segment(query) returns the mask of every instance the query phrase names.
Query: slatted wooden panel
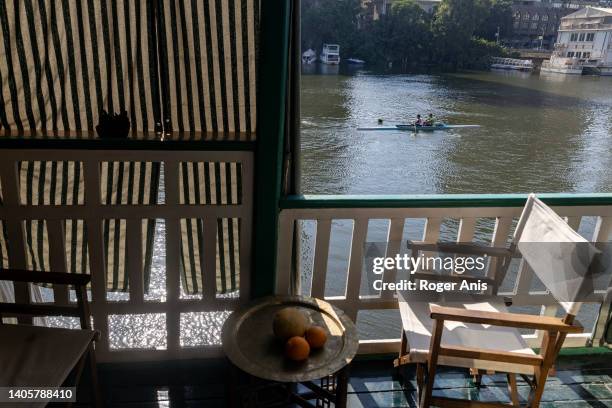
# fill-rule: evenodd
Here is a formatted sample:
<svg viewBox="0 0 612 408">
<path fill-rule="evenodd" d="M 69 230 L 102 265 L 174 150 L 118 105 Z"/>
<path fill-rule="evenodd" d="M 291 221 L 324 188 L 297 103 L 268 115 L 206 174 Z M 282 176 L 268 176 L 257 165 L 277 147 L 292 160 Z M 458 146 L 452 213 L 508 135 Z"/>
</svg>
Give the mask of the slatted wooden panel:
<svg viewBox="0 0 612 408">
<path fill-rule="evenodd" d="M 495 219 L 490 243 L 495 246 L 508 245 L 517 220 L 523 208 L 495 207 L 481 208 L 402 208 L 382 209 L 359 208 L 317 209 L 293 209 L 281 211 L 279 229 L 280 235 L 278 251 L 277 293 L 288 293 L 290 286 L 290 271 L 295 220 L 315 220 L 317 225 L 315 237 L 312 285 L 310 295 L 326 299 L 343 310 L 355 320 L 359 311 L 393 309 L 398 307 L 396 296 L 387 291 L 376 296 L 360 296 L 359 292 L 362 276 L 363 249 L 366 242 L 369 220 L 389 219 L 387 256 L 393 256 L 399 250 L 397 241 L 401 240 L 406 219 L 426 219 L 422 238 L 423 242 L 435 242 L 439 239 L 443 219 L 451 218 L 459 221 L 457 236 L 457 242 L 473 242 L 478 220 L 484 218 Z M 325 296 L 326 283 L 329 278 L 328 266 L 331 237 L 331 225 L 333 220 L 354 220 L 350 249 L 348 274 L 345 284 L 347 289 L 344 296 Z M 532 287 L 534 273 L 521 259 L 513 291 L 503 294 L 512 296 L 515 305 L 542 304 L 542 314 L 551 315 L 556 312 L 556 300 L 547 293 L 533 292 Z M 553 207 L 558 214 L 565 217 L 572 228 L 577 229 L 584 216 L 597 216 L 597 224 L 591 240 L 597 242 L 609 240 L 612 233 L 612 207 L 603 206 L 575 207 Z M 611 299 L 602 292 L 593 294 L 589 301 L 603 306 L 593 333 L 570 335 L 564 343 L 564 347 L 583 346 L 592 342 L 597 343 L 601 337 Z M 397 352 L 399 344 L 397 338 L 383 340 L 361 341 L 360 353 Z M 530 346 L 539 347 L 542 334 L 536 333 L 524 336 Z M 395 281 L 397 271 L 387 271 L 383 277 L 386 282 Z M 498 265 L 492 260 L 489 264 L 488 274 Z"/>
<path fill-rule="evenodd" d="M 103 333 L 96 349 L 100 361 L 122 361 L 155 360 L 202 357 L 220 354 L 220 347 L 180 347 L 180 313 L 232 310 L 245 301 L 249 293 L 252 210 L 252 190 L 253 158 L 250 152 L 178 151 L 167 152 L 149 151 L 112 151 L 13 150 L 0 152 L 0 178 L 2 185 L 3 201 L 0 207 L 0 217 L 8 231 L 9 265 L 14 268 L 27 269 L 23 222 L 27 220 L 45 220 L 49 237 L 50 264 L 55 270 L 66 270 L 66 256 L 64 222 L 68 220 L 84 220 L 87 226 L 87 238 L 89 258 L 89 269 L 92 276 L 91 292 L 92 300 L 91 308 L 95 327 Z M 16 162 L 27 160 L 63 161 L 77 156 L 84 166 L 85 199 L 83 205 L 30 205 L 20 203 Z M 165 170 L 165 204 L 135 205 L 127 204 L 109 205 L 101 203 L 100 169 L 102 161 L 143 161 L 162 162 Z M 179 163 L 199 161 L 240 163 L 243 170 L 242 185 L 243 197 L 240 204 L 182 204 L 179 195 Z M 204 244 L 208 254 L 205 259 L 206 271 L 205 281 L 212 282 L 200 299 L 182 299 L 179 268 L 181 235 L 180 221 L 185 218 L 202 219 L 209 228 Z M 167 336 L 166 350 L 110 349 L 108 321 L 111 315 L 149 314 L 160 313 L 165 315 Z M 212 277 L 215 273 L 215 242 L 210 234 L 218 219 L 235 218 L 240 219 L 240 262 L 239 297 L 218 297 Z M 145 301 L 144 296 L 143 253 L 143 220 L 164 219 L 166 231 L 166 299 L 161 301 Z M 129 282 L 129 301 L 107 301 L 106 282 L 106 267 L 103 234 L 103 221 L 109 219 L 125 220 L 126 224 L 127 266 Z M 57 303 L 69 303 L 67 287 L 55 287 L 53 300 Z M 16 299 L 21 302 L 31 301 L 26 287 L 17 286 Z"/>
</svg>

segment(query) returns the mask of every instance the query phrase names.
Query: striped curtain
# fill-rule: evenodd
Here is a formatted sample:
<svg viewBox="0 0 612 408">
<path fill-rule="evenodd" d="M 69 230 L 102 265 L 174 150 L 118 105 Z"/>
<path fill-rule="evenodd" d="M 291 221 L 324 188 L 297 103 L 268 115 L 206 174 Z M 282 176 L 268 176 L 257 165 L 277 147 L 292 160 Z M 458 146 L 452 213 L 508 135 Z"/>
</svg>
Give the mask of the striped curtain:
<svg viewBox="0 0 612 408">
<path fill-rule="evenodd" d="M 181 131 L 204 131 L 208 139 L 243 140 L 255 140 L 256 118 L 256 65 L 259 0 L 160 0 L 160 62 L 164 101 L 164 127 Z M 235 163 L 182 163 L 180 174 L 180 199 L 183 204 L 225 205 L 241 204 L 241 167 Z M 239 261 L 240 219 L 217 219 L 216 244 L 216 292 L 220 294 L 235 292 L 239 286 L 240 265 Z M 190 294 L 201 293 L 203 283 L 204 222 L 200 219 L 183 219 L 181 223 L 181 274 L 185 291 Z"/>
<path fill-rule="evenodd" d="M 94 130 L 102 110 L 114 112 L 128 111 L 134 131 L 154 130 L 160 126 L 169 131 L 203 132 L 199 140 L 255 140 L 256 120 L 256 64 L 260 0 L 0 0 L 0 131 L 41 130 Z M 53 203 L 75 205 L 82 204 L 82 166 L 77 163 L 30 162 L 21 164 L 22 195 L 29 204 Z M 156 204 L 161 167 L 154 163 L 112 163 L 102 169 L 103 188 L 102 197 L 105 204 Z M 186 189 L 181 197 L 185 204 L 219 205 L 241 203 L 241 168 L 235 163 L 186 163 L 181 172 L 184 181 L 198 183 L 200 196 Z M 217 225 L 217 293 L 233 292 L 239 287 L 239 219 L 219 219 Z M 202 221 L 186 220 L 182 227 L 181 258 L 184 288 L 187 293 L 200 293 L 202 288 Z M 107 290 L 127 290 L 126 270 L 125 220 L 107 220 L 103 226 L 108 271 Z M 88 273 L 86 226 L 82 220 L 68 220 L 65 225 L 68 268 L 74 273 Z M 30 221 L 25 225 L 29 267 L 46 271 L 49 265 L 46 227 L 43 221 Z M 143 223 L 145 281 L 149 278 L 155 221 L 149 220 Z M 6 251 L 7 241 L 4 231 L 0 236 L 0 251 Z"/>
<path fill-rule="evenodd" d="M 100 110 L 117 112 L 125 110 L 129 112 L 134 130 L 152 130 L 161 117 L 156 69 L 156 48 L 153 35 L 154 15 L 149 2 L 125 0 L 24 0 L 9 0 L 0 2 L 0 22 L 2 37 L 0 44 L 0 79 L 2 86 L 0 97 L 0 126 L 9 129 L 93 130 L 98 121 Z"/>
<path fill-rule="evenodd" d="M 254 140 L 256 125 L 256 35 L 259 17 L 259 0 L 160 0 L 160 48 L 161 72 L 165 105 L 165 126 L 174 130 L 211 132 L 215 138 Z"/>
<path fill-rule="evenodd" d="M 179 195 L 181 204 L 214 205 L 237 205 L 242 203 L 242 167 L 240 163 L 230 162 L 183 162 L 180 167 L 179 178 Z M 216 269 L 216 292 L 220 294 L 235 292 L 239 286 L 240 267 L 239 258 L 240 228 L 240 220 L 236 218 L 221 218 L 216 220 L 216 243 L 215 247 Z M 203 282 L 204 238 L 204 221 L 200 219 L 181 219 L 181 260 L 180 265 L 183 284 L 186 293 L 191 294 L 200 293 L 207 282 Z"/>
<path fill-rule="evenodd" d="M 256 125 L 256 65 L 259 0 L 8 0 L 0 2 L 0 81 L 2 88 L 0 95 L 0 128 L 15 130 L 39 129 L 56 130 L 94 130 L 101 110 L 117 112 L 125 110 L 129 113 L 134 130 L 154 130 L 156 124 L 163 124 L 167 130 L 212 132 L 218 138 L 254 140 Z"/>
</svg>

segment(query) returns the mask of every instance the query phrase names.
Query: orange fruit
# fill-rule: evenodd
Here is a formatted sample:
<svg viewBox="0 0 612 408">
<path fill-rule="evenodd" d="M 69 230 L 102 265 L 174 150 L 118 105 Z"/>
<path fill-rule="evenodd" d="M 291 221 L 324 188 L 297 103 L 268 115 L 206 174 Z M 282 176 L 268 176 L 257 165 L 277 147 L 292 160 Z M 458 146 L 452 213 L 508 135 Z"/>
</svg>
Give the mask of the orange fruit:
<svg viewBox="0 0 612 408">
<path fill-rule="evenodd" d="M 295 336 L 290 338 L 287 342 L 285 346 L 285 353 L 286 357 L 292 360 L 297 361 L 302 361 L 308 358 L 310 351 L 310 347 L 307 341 L 303 337 Z"/>
<path fill-rule="evenodd" d="M 318 326 L 312 326 L 305 332 L 305 337 L 311 348 L 322 348 L 327 340 L 327 336 L 326 332 L 322 327 Z"/>
</svg>

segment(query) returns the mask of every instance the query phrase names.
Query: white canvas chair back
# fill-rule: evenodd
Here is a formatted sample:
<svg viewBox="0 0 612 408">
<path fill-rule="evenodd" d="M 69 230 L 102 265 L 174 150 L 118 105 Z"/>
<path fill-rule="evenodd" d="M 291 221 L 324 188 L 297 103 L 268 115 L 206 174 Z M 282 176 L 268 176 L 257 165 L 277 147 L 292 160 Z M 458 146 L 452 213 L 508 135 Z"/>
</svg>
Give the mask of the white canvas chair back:
<svg viewBox="0 0 612 408">
<path fill-rule="evenodd" d="M 514 243 L 535 274 L 546 287 L 554 298 L 559 302 L 568 314 L 575 316 L 580 308 L 580 302 L 577 301 L 583 293 L 589 281 L 589 267 L 594 257 L 599 251 L 585 239 L 576 232 L 560 217 L 556 213 L 533 194 L 530 194 L 518 223 L 514 238 Z"/>
</svg>

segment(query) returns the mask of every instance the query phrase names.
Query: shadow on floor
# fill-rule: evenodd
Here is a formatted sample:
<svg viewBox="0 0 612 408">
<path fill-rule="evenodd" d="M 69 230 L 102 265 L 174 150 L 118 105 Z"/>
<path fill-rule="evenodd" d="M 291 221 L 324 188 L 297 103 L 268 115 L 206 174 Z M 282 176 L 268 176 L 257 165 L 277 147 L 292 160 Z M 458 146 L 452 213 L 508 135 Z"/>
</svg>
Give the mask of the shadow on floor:
<svg viewBox="0 0 612 408">
<path fill-rule="evenodd" d="M 212 360 L 193 360 L 176 362 L 100 365 L 100 371 L 102 388 L 107 406 L 121 408 L 184 407 L 224 407 L 228 406 L 226 381 L 229 366 L 225 359 Z M 560 357 L 557 374 L 548 379 L 541 407 L 591 408 L 612 407 L 612 354 L 595 356 Z M 390 359 L 356 361 L 351 368 L 348 402 L 349 407 L 415 407 L 415 382 L 414 371 L 411 367 L 400 371 L 393 369 Z M 481 389 L 475 387 L 466 370 L 442 369 L 436 379 L 434 394 L 468 399 L 509 402 L 505 375 L 484 376 Z M 518 386 L 521 402 L 525 404 L 529 391 L 528 385 L 520 379 Z M 79 391 L 79 401 L 88 401 L 87 378 L 83 378 L 84 385 Z M 238 381 L 246 383 L 249 379 L 245 376 Z M 80 407 L 90 406 L 85 402 L 76 405 Z M 275 395 L 268 395 L 270 400 L 274 400 Z"/>
</svg>

